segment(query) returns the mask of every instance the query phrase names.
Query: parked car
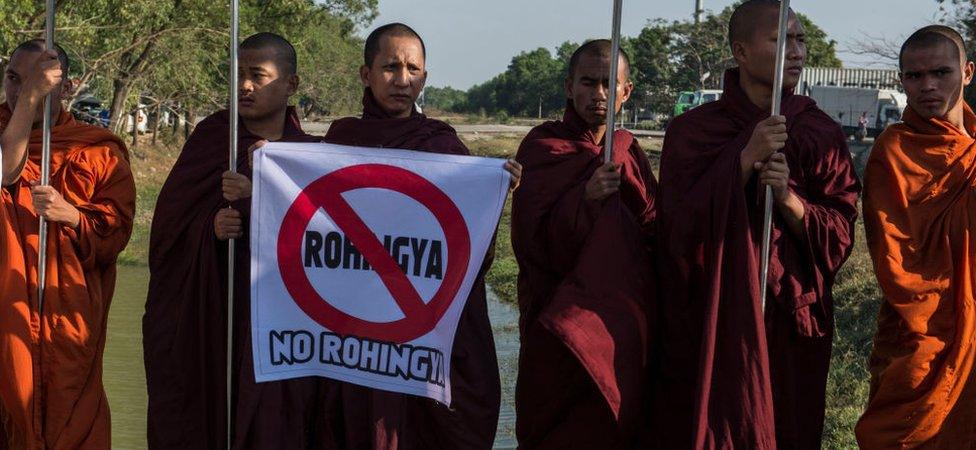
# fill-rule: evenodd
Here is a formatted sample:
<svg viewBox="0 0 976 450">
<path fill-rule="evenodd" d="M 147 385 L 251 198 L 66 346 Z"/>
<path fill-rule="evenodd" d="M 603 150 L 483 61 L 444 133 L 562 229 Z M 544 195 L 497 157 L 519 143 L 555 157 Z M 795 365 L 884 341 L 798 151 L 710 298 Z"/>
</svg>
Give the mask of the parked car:
<svg viewBox="0 0 976 450">
<path fill-rule="evenodd" d="M 697 91 L 687 91 L 681 92 L 674 107 L 673 113 L 673 117 L 678 116 L 689 110 L 701 105 L 707 103 L 720 99 L 723 91 L 721 90 L 699 90 Z"/>
</svg>

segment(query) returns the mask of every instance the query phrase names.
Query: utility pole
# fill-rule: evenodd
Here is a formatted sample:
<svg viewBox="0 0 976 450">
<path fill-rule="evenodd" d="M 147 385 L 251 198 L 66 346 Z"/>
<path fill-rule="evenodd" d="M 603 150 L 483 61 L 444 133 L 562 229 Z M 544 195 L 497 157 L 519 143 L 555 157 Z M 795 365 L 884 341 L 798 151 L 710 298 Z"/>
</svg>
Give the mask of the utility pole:
<svg viewBox="0 0 976 450">
<path fill-rule="evenodd" d="M 696 25 L 701 23 L 702 17 L 704 11 L 703 2 L 705 0 L 696 0 L 696 3 L 694 15 L 695 23 Z"/>
</svg>

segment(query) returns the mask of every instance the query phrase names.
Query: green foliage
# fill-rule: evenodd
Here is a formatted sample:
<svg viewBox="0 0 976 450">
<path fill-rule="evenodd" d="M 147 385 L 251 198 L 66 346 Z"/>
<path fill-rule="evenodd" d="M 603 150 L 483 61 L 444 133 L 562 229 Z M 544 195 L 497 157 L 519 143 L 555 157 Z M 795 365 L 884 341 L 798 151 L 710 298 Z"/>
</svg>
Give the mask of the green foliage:
<svg viewBox="0 0 976 450">
<path fill-rule="evenodd" d="M 441 111 L 450 112 L 462 112 L 467 100 L 467 92 L 449 87 L 426 87 L 424 91 L 424 108 L 433 108 Z"/>
<path fill-rule="evenodd" d="M 56 40 L 66 48 L 72 60 L 71 76 L 79 78 L 82 90 L 105 100 L 113 111 L 113 125 L 138 104 L 166 104 L 181 110 L 212 110 L 227 104 L 229 13 L 227 3 L 202 0 L 87 0 L 58 2 Z M 370 23 L 377 15 L 378 0 L 242 0 L 240 6 L 240 38 L 258 31 L 271 31 L 285 36 L 295 45 L 299 58 L 299 74 L 302 79 L 299 97 L 306 113 L 339 114 L 357 109 L 361 95 L 357 74 L 361 40 L 354 36 L 356 28 Z M 0 18 L 6 26 L 0 36 L 0 54 L 5 55 L 22 40 L 42 36 L 44 24 L 43 2 L 23 0 L 4 0 L 0 6 Z"/>
<path fill-rule="evenodd" d="M 805 30 L 808 55 L 806 65 L 810 67 L 833 67 L 838 68 L 842 66 L 840 59 L 836 55 L 836 50 L 837 42 L 827 37 L 826 32 L 815 24 L 805 15 L 799 14 L 798 18 Z"/>
<path fill-rule="evenodd" d="M 639 35 L 628 40 L 629 49 L 633 49 L 636 88 L 633 101 L 642 107 L 659 114 L 667 114 L 672 108 L 677 95 L 682 91 L 720 88 L 725 70 L 735 65 L 728 41 L 728 23 L 735 5 L 726 8 L 717 14 L 707 13 L 699 25 L 688 20 L 671 22 L 660 20 L 650 21 Z M 805 29 L 808 54 L 807 67 L 840 67 L 841 63 L 836 54 L 836 41 L 829 40 L 825 32 L 803 14 L 797 14 Z"/>
<path fill-rule="evenodd" d="M 622 38 L 621 46 L 631 57 L 631 74 L 635 87 L 628 109 L 635 107 L 661 114 L 669 113 L 679 92 L 686 90 L 715 89 L 720 87 L 725 69 L 735 66 L 727 40 L 727 25 L 733 10 L 732 5 L 717 13 L 706 14 L 699 25 L 689 20 L 669 22 L 660 19 L 649 21 L 637 36 Z M 551 116 L 558 113 L 565 105 L 564 83 L 569 57 L 578 44 L 567 42 L 556 49 L 555 54 L 543 48 L 521 53 L 513 58 L 506 71 L 489 80 L 468 90 L 466 107 L 461 112 L 473 113 L 483 109 L 491 114 L 502 109 L 512 116 L 537 116 L 541 105 L 542 116 Z M 806 30 L 808 51 L 808 66 L 840 67 L 840 61 L 836 55 L 836 42 L 828 39 L 825 32 L 804 15 L 798 15 Z"/>
<path fill-rule="evenodd" d="M 556 49 L 555 54 L 544 48 L 523 52 L 513 58 L 506 71 L 484 83 L 473 87 L 467 92 L 468 100 L 465 111 L 474 112 L 483 109 L 491 114 L 503 111 L 509 116 L 549 116 L 561 110 L 565 103 L 565 96 L 563 87 L 569 58 L 577 44 L 566 42 Z"/>
</svg>

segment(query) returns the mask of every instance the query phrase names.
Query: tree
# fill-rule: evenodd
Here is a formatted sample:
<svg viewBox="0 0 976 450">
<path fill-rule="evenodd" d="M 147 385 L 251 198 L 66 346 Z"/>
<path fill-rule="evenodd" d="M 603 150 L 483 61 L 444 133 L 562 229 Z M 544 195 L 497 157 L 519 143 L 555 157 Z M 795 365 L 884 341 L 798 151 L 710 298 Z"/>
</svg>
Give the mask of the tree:
<svg viewBox="0 0 976 450">
<path fill-rule="evenodd" d="M 632 49 L 635 87 L 634 101 L 659 114 L 669 113 L 678 94 L 682 91 L 720 88 L 725 70 L 735 65 L 728 41 L 728 23 L 736 5 L 731 5 L 717 14 L 709 11 L 698 25 L 690 20 L 667 22 L 659 19 L 648 22 L 639 35 L 626 41 L 625 48 Z M 803 14 L 797 14 L 805 29 L 808 54 L 807 65 L 821 67 L 840 67 L 841 63 L 836 54 L 836 41 L 828 39 L 826 33 Z"/>
<path fill-rule="evenodd" d="M 200 0 L 58 0 L 57 39 L 72 59 L 71 75 L 80 81 L 79 89 L 110 100 L 112 128 L 118 129 L 123 117 L 144 100 L 154 103 L 177 103 L 186 109 L 219 107 L 227 102 L 227 50 L 229 12 L 225 3 Z M 241 35 L 246 36 L 258 30 L 276 32 L 292 40 L 299 55 L 299 73 L 303 80 L 300 96 L 308 112 L 313 110 L 328 113 L 345 112 L 357 107 L 361 94 L 356 72 L 361 41 L 353 35 L 355 30 L 373 20 L 377 13 L 377 0 L 243 0 L 241 4 Z M 0 34 L 0 53 L 7 55 L 18 42 L 43 35 L 44 15 L 42 2 L 26 0 L 6 0 L 0 3 L 0 19 L 10 31 Z"/>
<path fill-rule="evenodd" d="M 441 111 L 450 112 L 462 112 L 467 103 L 467 92 L 449 87 L 426 87 L 424 91 L 424 108 L 433 108 Z"/>
<path fill-rule="evenodd" d="M 709 12 L 698 25 L 690 20 L 668 22 L 660 19 L 649 21 L 637 36 L 622 39 L 621 46 L 631 56 L 631 77 L 636 87 L 629 103 L 665 115 L 670 112 L 677 96 L 681 91 L 720 88 L 725 70 L 735 65 L 727 39 L 727 25 L 734 9 L 731 5 L 717 14 Z M 555 54 L 544 48 L 520 53 L 513 58 L 506 71 L 483 83 L 475 86 L 467 91 L 467 103 L 463 110 L 471 113 L 483 111 L 491 115 L 504 110 L 508 115 L 535 116 L 541 111 L 543 116 L 552 116 L 565 106 L 564 84 L 569 58 L 578 45 L 567 41 L 555 50 Z M 806 30 L 808 54 L 807 66 L 840 67 L 841 63 L 836 54 L 836 41 L 830 40 L 825 32 L 804 15 L 798 14 L 799 19 Z"/>
</svg>

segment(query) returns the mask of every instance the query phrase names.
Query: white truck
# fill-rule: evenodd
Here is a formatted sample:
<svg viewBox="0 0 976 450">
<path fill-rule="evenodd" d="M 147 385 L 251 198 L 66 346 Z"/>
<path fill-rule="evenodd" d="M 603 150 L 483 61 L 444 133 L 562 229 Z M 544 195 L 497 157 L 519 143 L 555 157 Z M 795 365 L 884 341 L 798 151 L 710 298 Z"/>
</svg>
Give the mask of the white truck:
<svg viewBox="0 0 976 450">
<path fill-rule="evenodd" d="M 867 135 L 871 137 L 877 136 L 889 125 L 900 121 L 904 110 L 907 105 L 907 98 L 905 94 L 893 89 L 884 89 L 830 86 L 811 86 L 809 96 L 816 101 L 820 108 L 842 126 L 848 136 L 853 135 L 858 131 L 860 116 L 865 115 L 867 119 Z"/>
</svg>

